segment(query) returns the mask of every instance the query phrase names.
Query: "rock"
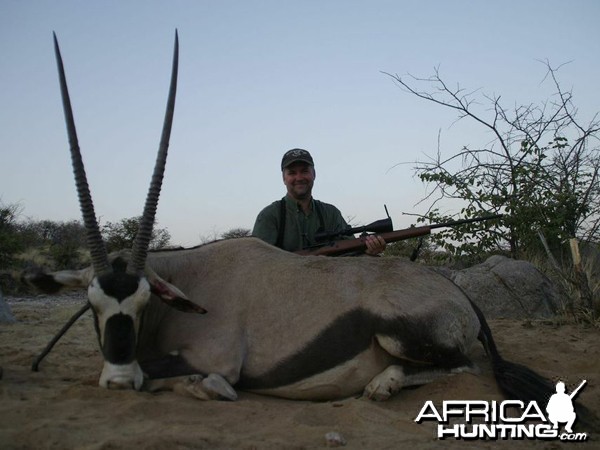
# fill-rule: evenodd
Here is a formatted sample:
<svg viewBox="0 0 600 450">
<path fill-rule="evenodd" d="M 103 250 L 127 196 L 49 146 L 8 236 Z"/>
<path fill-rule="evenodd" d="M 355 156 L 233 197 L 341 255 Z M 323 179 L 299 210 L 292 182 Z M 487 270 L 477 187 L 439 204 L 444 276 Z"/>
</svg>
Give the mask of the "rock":
<svg viewBox="0 0 600 450">
<path fill-rule="evenodd" d="M 11 311 L 9 305 L 5 302 L 1 289 L 0 291 L 0 323 L 15 323 L 16 321 Z"/>
<path fill-rule="evenodd" d="M 325 439 L 327 447 L 336 447 L 345 446 L 347 443 L 345 439 L 340 433 L 336 432 L 329 432 L 325 434 Z"/>
<path fill-rule="evenodd" d="M 550 318 L 563 306 L 562 298 L 558 290 L 550 280 L 532 264 L 526 261 L 512 259 L 498 255 L 489 258 L 483 263 L 463 270 L 451 271 L 445 269 L 440 272 L 452 280 L 465 291 L 474 302 L 483 312 L 486 318 Z"/>
</svg>

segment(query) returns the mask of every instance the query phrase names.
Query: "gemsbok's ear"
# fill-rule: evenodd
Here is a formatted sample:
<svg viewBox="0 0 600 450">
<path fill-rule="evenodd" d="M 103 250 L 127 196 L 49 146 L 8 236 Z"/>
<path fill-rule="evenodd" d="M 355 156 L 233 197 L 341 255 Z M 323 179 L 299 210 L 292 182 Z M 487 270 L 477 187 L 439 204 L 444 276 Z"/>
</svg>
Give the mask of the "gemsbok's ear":
<svg viewBox="0 0 600 450">
<path fill-rule="evenodd" d="M 73 289 L 83 289 L 87 288 L 93 276 L 93 269 L 90 267 L 79 270 L 69 270 L 47 273 L 41 271 L 29 272 L 24 273 L 21 277 L 22 281 L 27 284 L 46 294 L 53 294 L 64 290 Z"/>
<path fill-rule="evenodd" d="M 187 296 L 180 290 L 177 287 L 163 279 L 150 269 L 146 268 L 146 276 L 151 288 L 151 292 L 162 300 L 167 305 L 183 312 L 203 314 L 207 312 L 205 309 L 189 300 Z"/>
</svg>

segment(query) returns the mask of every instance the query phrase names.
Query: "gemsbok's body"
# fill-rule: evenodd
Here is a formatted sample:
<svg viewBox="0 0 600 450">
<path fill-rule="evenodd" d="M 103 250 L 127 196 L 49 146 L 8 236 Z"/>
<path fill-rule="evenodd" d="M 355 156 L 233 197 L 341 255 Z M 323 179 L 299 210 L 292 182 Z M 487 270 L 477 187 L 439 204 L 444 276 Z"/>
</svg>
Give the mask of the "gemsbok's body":
<svg viewBox="0 0 600 450">
<path fill-rule="evenodd" d="M 336 258 L 299 256 L 278 249 L 254 238 L 220 241 L 192 249 L 151 253 L 147 251 L 164 169 L 175 96 L 177 57 L 177 39 L 165 129 L 139 233 L 132 251 L 108 256 L 101 240 L 79 152 L 58 44 L 56 50 L 75 175 L 93 263 L 88 269 L 30 276 L 30 281 L 50 293 L 66 287 L 87 289 L 105 362 L 99 385 L 111 388 L 158 389 L 170 387 L 203 398 L 237 398 L 233 387 L 293 399 L 326 399 L 344 397 L 363 391 L 369 398 L 384 400 L 406 385 L 422 384 L 451 372 L 473 368 L 467 352 L 479 339 L 489 353 L 499 385 L 511 396 L 542 401 L 552 393 L 554 387 L 527 368 L 503 360 L 496 349 L 489 329 L 480 311 L 454 283 L 428 268 L 395 258 Z"/>
</svg>

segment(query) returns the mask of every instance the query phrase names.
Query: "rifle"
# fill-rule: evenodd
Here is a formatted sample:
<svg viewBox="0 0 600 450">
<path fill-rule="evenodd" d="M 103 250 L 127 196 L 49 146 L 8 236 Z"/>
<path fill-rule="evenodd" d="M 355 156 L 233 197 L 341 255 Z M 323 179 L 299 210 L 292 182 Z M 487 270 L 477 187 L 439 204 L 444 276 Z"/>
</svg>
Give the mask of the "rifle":
<svg viewBox="0 0 600 450">
<path fill-rule="evenodd" d="M 458 220 L 439 224 L 435 224 L 424 226 L 414 227 L 398 230 L 382 232 L 378 234 L 388 243 L 422 236 L 429 235 L 433 229 L 458 226 L 459 225 L 496 219 L 503 217 L 502 213 L 478 218 Z M 361 251 L 366 249 L 365 241 L 365 234 L 358 238 L 345 240 L 335 240 L 310 248 L 297 251 L 295 253 L 300 255 L 327 256 L 334 256 L 350 252 Z M 377 221 L 372 223 L 375 224 L 383 221 Z M 382 220 L 385 221 L 390 218 Z M 368 226 L 362 228 L 370 227 Z"/>
</svg>

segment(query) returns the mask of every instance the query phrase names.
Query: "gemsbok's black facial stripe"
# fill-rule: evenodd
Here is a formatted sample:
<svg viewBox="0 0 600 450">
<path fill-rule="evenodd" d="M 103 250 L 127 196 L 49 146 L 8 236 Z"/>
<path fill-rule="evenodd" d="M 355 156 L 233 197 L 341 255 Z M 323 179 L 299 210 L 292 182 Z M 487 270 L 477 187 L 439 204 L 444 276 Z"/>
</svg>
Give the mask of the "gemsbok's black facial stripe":
<svg viewBox="0 0 600 450">
<path fill-rule="evenodd" d="M 135 358 L 136 340 L 136 334 L 133 320 L 130 316 L 118 313 L 112 316 L 107 320 L 104 331 L 104 341 L 102 349 L 106 361 L 115 364 L 127 364 L 132 362 Z"/>
</svg>

